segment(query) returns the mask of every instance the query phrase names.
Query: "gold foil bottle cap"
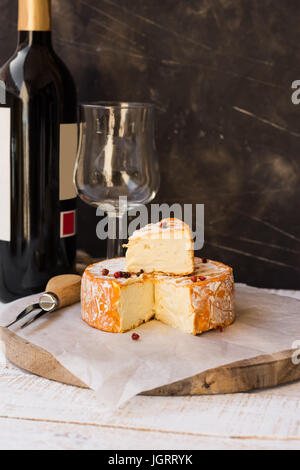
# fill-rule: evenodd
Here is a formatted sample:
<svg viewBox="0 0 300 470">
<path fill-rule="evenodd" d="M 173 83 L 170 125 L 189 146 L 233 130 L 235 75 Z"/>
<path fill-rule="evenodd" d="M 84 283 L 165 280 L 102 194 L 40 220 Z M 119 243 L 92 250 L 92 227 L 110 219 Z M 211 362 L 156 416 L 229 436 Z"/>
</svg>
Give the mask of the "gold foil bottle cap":
<svg viewBox="0 0 300 470">
<path fill-rule="evenodd" d="M 18 0 L 19 4 L 18 31 L 51 31 L 51 0 Z"/>
</svg>

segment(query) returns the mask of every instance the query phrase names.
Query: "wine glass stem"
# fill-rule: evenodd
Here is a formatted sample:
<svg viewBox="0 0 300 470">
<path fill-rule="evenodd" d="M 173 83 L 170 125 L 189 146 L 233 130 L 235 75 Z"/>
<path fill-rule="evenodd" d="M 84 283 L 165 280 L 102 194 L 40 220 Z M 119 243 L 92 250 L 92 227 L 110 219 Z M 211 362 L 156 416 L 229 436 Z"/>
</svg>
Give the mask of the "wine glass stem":
<svg viewBox="0 0 300 470">
<path fill-rule="evenodd" d="M 126 241 L 126 239 L 122 239 L 123 230 L 124 226 L 124 219 L 123 215 L 114 215 L 108 214 L 110 227 L 112 228 L 112 232 L 109 236 L 107 242 L 107 259 L 110 259 L 118 257 L 122 257 L 124 254 L 124 250 L 122 246 Z"/>
</svg>

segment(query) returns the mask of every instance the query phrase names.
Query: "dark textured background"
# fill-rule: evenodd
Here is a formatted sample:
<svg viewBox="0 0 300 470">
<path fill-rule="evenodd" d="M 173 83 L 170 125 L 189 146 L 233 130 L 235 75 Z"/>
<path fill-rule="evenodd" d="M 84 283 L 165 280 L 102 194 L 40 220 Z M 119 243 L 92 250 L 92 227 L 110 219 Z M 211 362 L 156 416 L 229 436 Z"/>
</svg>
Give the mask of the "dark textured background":
<svg viewBox="0 0 300 470">
<path fill-rule="evenodd" d="M 158 202 L 206 203 L 206 245 L 202 253 L 234 266 L 237 280 L 254 285 L 269 287 L 300 288 L 300 108 L 291 104 L 291 82 L 300 78 L 300 3 L 296 0 L 53 0 L 54 42 L 57 51 L 71 69 L 77 85 L 80 100 L 111 99 L 119 100 L 152 101 L 157 105 L 157 141 L 162 173 L 162 184 Z M 0 0 L 0 61 L 4 62 L 15 49 L 17 0 Z M 106 249 L 94 236 L 97 221 L 94 209 L 80 205 L 80 246 L 96 255 Z"/>
</svg>

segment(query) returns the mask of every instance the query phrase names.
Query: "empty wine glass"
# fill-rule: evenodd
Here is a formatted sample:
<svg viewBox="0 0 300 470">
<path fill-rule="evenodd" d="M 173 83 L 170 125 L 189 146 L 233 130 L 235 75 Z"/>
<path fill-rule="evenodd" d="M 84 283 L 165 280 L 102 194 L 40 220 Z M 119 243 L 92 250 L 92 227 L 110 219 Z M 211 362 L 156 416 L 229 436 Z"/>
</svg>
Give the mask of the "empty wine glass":
<svg viewBox="0 0 300 470">
<path fill-rule="evenodd" d="M 107 253 L 108 259 L 122 255 L 122 238 L 117 237 L 119 233 L 124 233 L 122 225 L 126 211 L 153 200 L 157 193 L 160 181 L 159 167 L 155 143 L 154 122 L 154 105 L 141 103 L 111 102 L 84 103 L 80 107 L 80 135 L 79 146 L 75 171 L 75 183 L 79 197 L 88 204 L 98 207 L 107 213 L 116 236 L 109 235 Z M 127 198 L 127 207 L 120 203 L 120 198 Z M 123 238 L 128 238 L 126 234 Z"/>
</svg>

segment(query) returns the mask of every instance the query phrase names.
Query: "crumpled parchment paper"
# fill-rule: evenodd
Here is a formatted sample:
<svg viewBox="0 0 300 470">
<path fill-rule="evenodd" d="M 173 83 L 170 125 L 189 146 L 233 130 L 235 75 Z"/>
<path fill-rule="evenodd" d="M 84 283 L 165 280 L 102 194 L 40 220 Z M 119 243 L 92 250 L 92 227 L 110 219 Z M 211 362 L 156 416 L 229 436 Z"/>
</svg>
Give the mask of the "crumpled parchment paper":
<svg viewBox="0 0 300 470">
<path fill-rule="evenodd" d="M 208 369 L 263 354 L 273 353 L 292 348 L 295 341 L 300 340 L 300 301 L 292 298 L 267 293 L 263 290 L 236 284 L 236 322 L 221 333 L 217 330 L 194 337 L 153 320 L 136 329 L 140 336 L 140 341 L 131 340 L 132 332 L 121 334 L 110 334 L 93 329 L 82 321 L 79 304 L 51 314 L 39 320 L 26 329 L 12 328 L 15 333 L 50 352 L 61 364 L 96 392 L 106 411 L 110 411 L 119 406 L 138 393 L 177 381 L 202 372 Z M 0 312 L 0 325 L 3 326 L 15 318 L 20 311 L 31 303 L 36 302 L 40 296 L 32 296 L 1 307 Z"/>
</svg>

